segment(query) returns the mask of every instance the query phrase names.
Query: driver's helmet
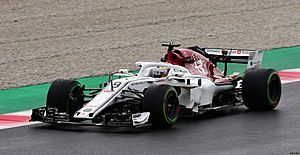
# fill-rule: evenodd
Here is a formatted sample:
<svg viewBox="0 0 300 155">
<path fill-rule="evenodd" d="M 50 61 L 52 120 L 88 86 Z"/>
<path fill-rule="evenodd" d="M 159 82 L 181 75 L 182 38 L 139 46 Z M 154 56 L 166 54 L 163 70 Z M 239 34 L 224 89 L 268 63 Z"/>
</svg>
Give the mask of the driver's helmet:
<svg viewBox="0 0 300 155">
<path fill-rule="evenodd" d="M 151 76 L 155 78 L 162 78 L 167 76 L 169 71 L 169 68 L 163 67 L 154 67 L 156 68 L 152 68 L 150 72 L 151 72 Z"/>
</svg>

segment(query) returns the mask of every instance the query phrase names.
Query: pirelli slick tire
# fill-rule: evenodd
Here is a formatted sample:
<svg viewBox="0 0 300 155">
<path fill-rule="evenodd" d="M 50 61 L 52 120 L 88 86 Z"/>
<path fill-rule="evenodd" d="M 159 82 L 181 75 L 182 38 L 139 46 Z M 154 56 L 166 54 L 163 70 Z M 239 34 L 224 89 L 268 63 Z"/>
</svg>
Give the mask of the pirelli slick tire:
<svg viewBox="0 0 300 155">
<path fill-rule="evenodd" d="M 79 82 L 72 80 L 58 79 L 53 82 L 48 91 L 46 105 L 48 107 L 57 108 L 58 113 L 59 112 L 65 112 L 72 118 L 74 113 L 83 106 L 84 102 L 83 91 L 81 86 Z"/>
<path fill-rule="evenodd" d="M 180 109 L 178 97 L 176 90 L 171 86 L 167 85 L 152 85 L 145 90 L 142 108 L 144 112 L 150 112 L 150 118 L 149 118 L 152 124 L 152 127 L 157 128 L 169 128 L 173 126 L 176 122 L 178 118 Z"/>
<path fill-rule="evenodd" d="M 245 73 L 242 84 L 242 96 L 245 106 L 252 110 L 271 110 L 277 107 L 278 104 L 280 100 L 282 87 L 281 86 L 281 82 L 280 77 L 279 77 L 277 72 L 273 69 L 250 69 L 245 72 Z"/>
</svg>

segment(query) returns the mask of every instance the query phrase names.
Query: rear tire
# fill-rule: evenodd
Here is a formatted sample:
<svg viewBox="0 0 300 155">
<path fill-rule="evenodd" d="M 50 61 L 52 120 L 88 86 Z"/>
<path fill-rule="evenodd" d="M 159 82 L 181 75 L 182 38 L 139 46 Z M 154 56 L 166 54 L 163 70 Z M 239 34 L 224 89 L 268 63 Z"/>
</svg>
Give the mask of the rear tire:
<svg viewBox="0 0 300 155">
<path fill-rule="evenodd" d="M 152 127 L 157 128 L 169 128 L 173 126 L 176 122 L 178 118 L 180 109 L 178 97 L 176 90 L 171 86 L 167 85 L 152 85 L 145 90 L 142 109 L 146 112 L 150 112 L 150 120 L 152 124 Z"/>
<path fill-rule="evenodd" d="M 84 102 L 83 91 L 79 82 L 71 80 L 58 79 L 54 81 L 50 87 L 47 95 L 47 99 L 46 106 L 49 107 L 53 108 L 57 108 L 57 112 L 65 112 L 70 116 L 68 117 L 73 118 L 74 113 L 82 107 L 83 107 Z"/>
<path fill-rule="evenodd" d="M 270 110 L 274 109 L 278 105 L 281 95 L 281 82 L 280 77 L 279 77 L 277 72 L 273 69 L 250 69 L 245 72 L 245 73 L 242 84 L 242 93 L 243 101 L 246 107 L 253 110 Z"/>
</svg>

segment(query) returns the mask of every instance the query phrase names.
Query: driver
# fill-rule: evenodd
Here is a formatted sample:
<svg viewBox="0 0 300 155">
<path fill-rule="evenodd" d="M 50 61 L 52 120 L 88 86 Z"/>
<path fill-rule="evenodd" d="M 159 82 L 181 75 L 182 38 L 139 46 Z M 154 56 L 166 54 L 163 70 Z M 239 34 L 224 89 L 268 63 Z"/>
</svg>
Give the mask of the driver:
<svg viewBox="0 0 300 155">
<path fill-rule="evenodd" d="M 154 67 L 156 68 L 152 68 L 150 71 L 152 77 L 157 78 L 162 78 L 167 76 L 169 71 L 169 69 L 164 67 Z"/>
</svg>

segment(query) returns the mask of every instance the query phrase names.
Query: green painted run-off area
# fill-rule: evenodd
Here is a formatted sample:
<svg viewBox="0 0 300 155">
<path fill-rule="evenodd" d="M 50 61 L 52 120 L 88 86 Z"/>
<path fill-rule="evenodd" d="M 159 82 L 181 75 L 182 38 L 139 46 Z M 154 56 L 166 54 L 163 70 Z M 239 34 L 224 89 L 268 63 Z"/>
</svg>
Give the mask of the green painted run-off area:
<svg viewBox="0 0 300 155">
<path fill-rule="evenodd" d="M 4 90 L 0 90 L 0 114 L 8 113 L 32 109 L 37 107 L 44 106 L 47 94 L 50 84 L 41 84 L 37 85 L 29 86 L 24 87 Z M 296 46 L 294 47 L 284 48 L 269 50 L 265 51 L 263 59 L 262 68 L 273 68 L 279 71 L 280 70 L 292 68 L 300 68 L 300 46 Z M 84 84 L 88 87 L 97 87 L 99 84 L 108 80 L 108 76 L 98 76 L 100 77 L 81 78 L 77 80 L 82 84 Z M 229 73 L 236 72 L 243 73 L 247 65 L 234 64 L 230 64 L 228 67 Z M 218 66 L 222 69 L 222 65 Z"/>
</svg>

